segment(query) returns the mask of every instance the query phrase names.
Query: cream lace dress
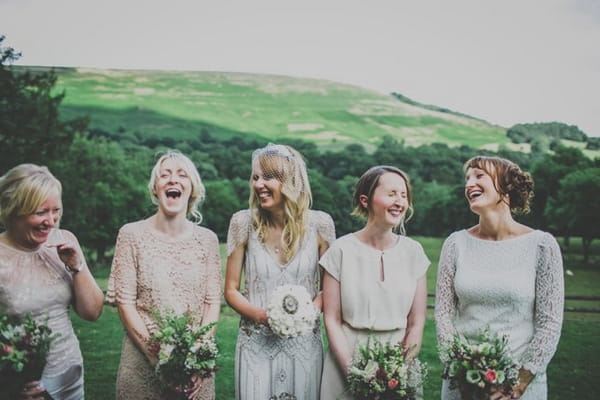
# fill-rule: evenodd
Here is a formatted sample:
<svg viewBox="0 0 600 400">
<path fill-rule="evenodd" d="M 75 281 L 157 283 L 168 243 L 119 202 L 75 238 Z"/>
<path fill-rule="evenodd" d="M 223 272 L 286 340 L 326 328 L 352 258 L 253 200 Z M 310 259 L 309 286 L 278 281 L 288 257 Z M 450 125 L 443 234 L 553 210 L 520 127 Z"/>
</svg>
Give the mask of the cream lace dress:
<svg viewBox="0 0 600 400">
<path fill-rule="evenodd" d="M 242 317 L 236 347 L 235 374 L 235 384 L 236 400 L 318 400 L 322 366 L 323 352 L 320 326 L 316 323 L 313 332 L 293 339 L 282 339 L 273 334 L 268 327 L 256 324 Z M 286 284 L 303 285 L 313 298 L 319 293 L 318 243 L 318 235 L 330 243 L 336 238 L 332 219 L 328 214 L 318 211 L 309 211 L 307 229 L 302 243 L 298 251 L 286 265 L 281 265 L 268 253 L 252 227 L 250 211 L 244 210 L 236 213 L 232 217 L 228 234 L 228 250 L 229 254 L 240 245 L 246 244 L 246 251 L 243 269 L 245 277 L 243 294 L 251 304 L 266 309 L 271 293 L 276 287 Z"/>
<path fill-rule="evenodd" d="M 69 310 L 73 297 L 73 279 L 58 256 L 56 249 L 42 244 L 36 251 L 22 251 L 0 243 L 0 311 L 13 315 L 22 317 L 30 311 L 37 321 L 47 321 L 53 332 L 60 334 L 51 344 L 42 380 L 47 389 L 54 388 L 56 383 L 69 386 L 57 387 L 56 392 L 52 391 L 53 398 L 61 400 L 71 398 L 78 399 L 83 398 L 83 362 L 78 340 L 74 333 L 69 315 Z M 52 241 L 57 232 L 55 228 L 48 240 Z M 74 384 L 80 386 L 75 389 Z M 74 236 L 67 234 L 75 240 Z"/>
<path fill-rule="evenodd" d="M 441 254 L 438 273 L 435 312 L 438 340 L 441 346 L 450 343 L 455 332 L 460 332 L 469 338 L 488 325 L 492 331 L 509 335 L 509 344 L 519 363 L 536 375 L 521 399 L 526 400 L 543 400 L 547 398 L 546 367 L 554 354 L 559 340 L 562 322 L 564 297 L 564 284 L 561 252 L 556 241 L 550 234 L 536 230 L 515 238 L 499 241 L 489 241 L 476 238 L 464 230 L 451 234 L 444 243 Z M 449 390 L 448 382 L 444 381 L 442 389 L 442 400 L 460 399 L 458 390 Z"/>
<path fill-rule="evenodd" d="M 418 280 L 425 275 L 430 263 L 420 244 L 414 240 L 405 236 L 399 236 L 395 245 L 383 251 L 371 247 L 361 241 L 352 233 L 337 239 L 321 259 L 320 263 L 327 272 L 340 283 L 340 291 L 343 323 L 342 327 L 352 353 L 357 354 L 358 347 L 372 337 L 393 343 L 403 340 L 407 325 L 407 319 L 415 294 Z M 320 400 L 349 400 L 354 398 L 347 393 L 347 384 L 332 352 L 329 350 L 325 359 Z M 384 269 L 384 280 L 380 279 L 382 264 Z"/>
<path fill-rule="evenodd" d="M 191 234 L 181 239 L 174 240 L 154 230 L 147 219 L 125 225 L 119 230 L 107 291 L 106 301 L 111 305 L 124 304 L 134 304 L 150 333 L 156 330 L 156 325 L 151 315 L 153 311 L 183 313 L 189 310 L 197 320 L 201 320 L 204 312 L 204 306 L 221 302 L 221 267 L 218 240 L 213 231 L 195 225 Z M 156 378 L 147 360 L 126 334 L 123 341 L 116 387 L 117 399 L 165 399 L 156 382 Z M 215 399 L 214 378 L 205 381 L 199 399 Z"/>
</svg>

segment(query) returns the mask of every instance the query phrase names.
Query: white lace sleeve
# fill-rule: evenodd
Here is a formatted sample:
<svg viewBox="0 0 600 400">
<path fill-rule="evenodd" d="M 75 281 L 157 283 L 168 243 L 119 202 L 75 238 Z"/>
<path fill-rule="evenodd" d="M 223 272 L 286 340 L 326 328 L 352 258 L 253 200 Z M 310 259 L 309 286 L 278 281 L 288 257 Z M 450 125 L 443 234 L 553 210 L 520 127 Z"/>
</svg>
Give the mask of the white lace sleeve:
<svg viewBox="0 0 600 400">
<path fill-rule="evenodd" d="M 533 337 L 521 359 L 523 367 L 535 373 L 545 370 L 556 350 L 560 336 L 563 317 L 564 299 L 564 280 L 562 258 L 559 245 L 550 234 L 546 234 L 538 250 L 538 254 L 535 289 L 535 329 Z"/>
<path fill-rule="evenodd" d="M 249 210 L 242 210 L 233 214 L 231 218 L 227 238 L 227 253 L 228 257 L 239 245 L 245 245 L 248 241 L 249 231 L 250 233 L 251 216 Z"/>
<path fill-rule="evenodd" d="M 457 299 L 455 294 L 454 285 L 454 278 L 456 270 L 456 261 L 457 257 L 456 242 L 456 235 L 454 234 L 446 239 L 442 248 L 439 261 L 436 287 L 435 316 L 438 344 L 439 348 L 445 346 L 451 342 L 454 331 L 453 319 L 456 312 Z"/>
<path fill-rule="evenodd" d="M 314 211 L 314 218 L 319 236 L 325 240 L 330 246 L 336 238 L 335 232 L 335 228 L 334 223 L 332 217 L 328 213 L 321 211 Z"/>
</svg>

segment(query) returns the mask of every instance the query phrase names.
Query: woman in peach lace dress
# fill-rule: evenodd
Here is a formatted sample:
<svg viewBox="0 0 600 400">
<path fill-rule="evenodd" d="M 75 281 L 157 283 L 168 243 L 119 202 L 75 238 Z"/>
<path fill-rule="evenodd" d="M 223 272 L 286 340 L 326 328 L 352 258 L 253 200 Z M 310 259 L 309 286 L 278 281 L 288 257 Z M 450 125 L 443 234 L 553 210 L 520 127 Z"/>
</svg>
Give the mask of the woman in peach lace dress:
<svg viewBox="0 0 600 400">
<path fill-rule="evenodd" d="M 187 157 L 176 151 L 170 151 L 161 157 L 152 170 L 149 187 L 153 202 L 158 205 L 157 213 L 147 219 L 124 225 L 119 231 L 107 291 L 107 302 L 117 307 L 126 332 L 123 342 L 116 388 L 117 399 L 166 399 L 175 394 L 162 392 L 153 371 L 156 363 L 156 356 L 150 349 L 149 340 L 156 327 L 153 312 L 182 314 L 188 310 L 193 317 L 204 325 L 216 321 L 219 317 L 221 292 L 220 257 L 217 237 L 213 232 L 194 223 L 187 219 L 188 214 L 201 220 L 197 207 L 204 197 L 205 190 L 195 166 Z M 194 377 L 190 383 L 189 399 L 215 399 L 214 378 L 198 379 Z"/>
</svg>

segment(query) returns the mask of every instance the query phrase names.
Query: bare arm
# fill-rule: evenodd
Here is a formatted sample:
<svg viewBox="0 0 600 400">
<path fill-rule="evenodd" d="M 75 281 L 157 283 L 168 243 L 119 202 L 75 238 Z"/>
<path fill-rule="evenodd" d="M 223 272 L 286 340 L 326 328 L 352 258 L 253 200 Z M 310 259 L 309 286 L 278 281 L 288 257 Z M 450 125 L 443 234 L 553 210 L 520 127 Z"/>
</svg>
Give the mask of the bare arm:
<svg viewBox="0 0 600 400">
<path fill-rule="evenodd" d="M 74 292 L 73 307 L 76 313 L 82 318 L 86 320 L 93 321 L 97 320 L 101 314 L 103 303 L 103 293 L 97 284 L 86 263 L 83 253 L 75 236 L 70 232 L 61 229 L 62 234 L 65 239 L 64 243 L 56 245 L 58 255 L 62 262 L 72 271 L 80 269 L 79 272 L 72 272 L 73 276 L 73 284 Z"/>
<path fill-rule="evenodd" d="M 151 352 L 149 346 L 149 342 L 151 337 L 147 328 L 140 315 L 133 304 L 122 304 L 118 303 L 117 307 L 120 318 L 127 334 L 136 347 L 146 356 L 151 365 L 155 365 L 157 360 L 156 355 Z"/>
<path fill-rule="evenodd" d="M 319 311 L 323 311 L 323 297 L 322 293 L 323 287 L 324 272 L 323 268 L 319 266 L 319 275 L 320 273 L 319 280 L 320 284 L 319 291 L 317 295 L 313 300 L 313 302 Z M 318 234 L 318 245 L 319 257 L 321 257 L 329 247 L 329 242 L 323 238 Z"/>
<path fill-rule="evenodd" d="M 403 341 L 404 343 L 404 349 L 408 357 L 416 357 L 420 351 L 426 318 L 427 298 L 427 292 L 426 277 L 425 275 L 418 280 L 416 290 L 411 308 L 407 318 L 407 330 Z"/>
<path fill-rule="evenodd" d="M 323 294 L 324 316 L 325 325 L 329 341 L 329 345 L 339 368 L 345 376 L 351 364 L 352 356 L 346 336 L 342 328 L 343 319 L 342 321 L 341 298 L 340 283 L 329 273 L 325 272 L 323 283 Z"/>
<path fill-rule="evenodd" d="M 237 247 L 231 252 L 227 259 L 225 286 L 225 298 L 228 304 L 242 316 L 257 323 L 267 325 L 268 323 L 266 310 L 252 305 L 240 292 L 241 278 L 246 247 L 245 244 Z"/>
</svg>

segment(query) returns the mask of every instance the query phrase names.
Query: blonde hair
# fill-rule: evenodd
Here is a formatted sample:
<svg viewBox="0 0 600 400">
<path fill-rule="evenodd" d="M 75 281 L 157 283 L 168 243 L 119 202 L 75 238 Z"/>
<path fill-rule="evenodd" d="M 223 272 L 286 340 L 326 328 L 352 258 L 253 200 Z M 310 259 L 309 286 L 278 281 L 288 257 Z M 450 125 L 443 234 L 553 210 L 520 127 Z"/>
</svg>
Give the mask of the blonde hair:
<svg viewBox="0 0 600 400">
<path fill-rule="evenodd" d="M 62 192 L 62 187 L 60 181 L 44 166 L 40 166 L 33 164 L 20 164 L 10 170 L 0 178 L 0 223 L 8 230 L 10 230 L 12 221 L 15 217 L 33 214 L 47 198 L 55 193 L 60 199 Z"/>
<path fill-rule="evenodd" d="M 281 244 L 285 260 L 290 260 L 298 250 L 305 233 L 307 214 L 312 202 L 312 196 L 307 174 L 306 165 L 301 154 L 290 146 L 275 144 L 270 144 L 265 147 L 257 150 L 253 153 L 252 164 L 259 166 L 264 174 L 272 175 L 276 179 L 281 182 L 282 186 L 284 217 L 284 225 L 281 238 Z M 272 225 L 271 214 L 260 207 L 258 196 L 252 188 L 252 175 L 250 181 L 251 191 L 250 189 L 249 206 L 252 216 L 253 226 L 261 240 L 264 241 L 267 235 L 268 228 Z"/>
<path fill-rule="evenodd" d="M 148 189 L 150 193 L 153 204 L 158 205 L 159 203 L 155 190 L 156 181 L 160 175 L 160 169 L 162 164 L 165 160 L 170 159 L 177 163 L 186 173 L 191 182 L 192 190 L 188 201 L 186 213 L 187 216 L 191 216 L 199 225 L 202 220 L 202 215 L 199 210 L 199 206 L 205 198 L 205 188 L 196 167 L 190 159 L 177 150 L 169 150 L 162 154 L 153 167 L 148 185 Z"/>
<path fill-rule="evenodd" d="M 353 198 L 353 210 L 351 215 L 356 216 L 362 219 L 368 219 L 370 212 L 371 200 L 382 176 L 386 173 L 394 173 L 400 176 L 404 181 L 406 186 L 407 194 L 408 209 L 404 217 L 397 228 L 400 234 L 405 234 L 404 222 L 410 220 L 414 213 L 412 195 L 412 191 L 408 175 L 403 171 L 393 166 L 381 165 L 369 168 L 360 178 L 355 187 Z M 368 200 L 368 207 L 364 207 L 359 200 L 362 195 L 366 196 Z"/>
<path fill-rule="evenodd" d="M 475 156 L 467 161 L 463 167 L 465 172 L 470 168 L 477 168 L 486 172 L 491 178 L 497 193 L 504 197 L 508 197 L 508 205 L 511 211 L 516 214 L 526 214 L 530 211 L 529 204 L 533 196 L 533 189 L 534 185 L 533 180 L 530 174 L 521 170 L 517 164 L 507 159 L 493 156 Z"/>
</svg>

